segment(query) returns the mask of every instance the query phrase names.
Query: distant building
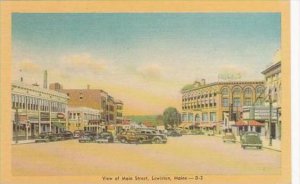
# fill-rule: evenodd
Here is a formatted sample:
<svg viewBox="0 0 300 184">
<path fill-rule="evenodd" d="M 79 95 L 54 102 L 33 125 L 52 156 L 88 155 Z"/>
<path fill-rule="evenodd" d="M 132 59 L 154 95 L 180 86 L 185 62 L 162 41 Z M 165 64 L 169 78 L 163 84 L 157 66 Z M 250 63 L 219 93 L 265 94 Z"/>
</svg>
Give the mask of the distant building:
<svg viewBox="0 0 300 184">
<path fill-rule="evenodd" d="M 212 129 L 218 133 L 221 133 L 222 127 L 227 126 L 222 123 L 226 116 L 229 116 L 229 120 L 234 121 L 234 122 L 242 118 L 243 106 L 250 106 L 254 104 L 263 104 L 264 100 L 264 91 L 265 89 L 263 81 L 244 81 L 216 82 L 208 84 L 205 83 L 205 79 L 200 82 L 195 80 L 194 84 L 190 84 L 183 87 L 181 91 L 182 95 L 182 120 L 183 124 L 180 126 L 185 128 L 189 128 Z"/>
<path fill-rule="evenodd" d="M 100 89 L 90 89 L 90 88 L 89 84 L 86 89 L 65 89 L 58 83 L 52 83 L 54 84 L 50 84 L 50 89 L 53 89 L 66 94 L 69 98 L 68 106 L 73 107 L 71 108 L 78 107 L 84 107 L 98 110 L 100 114 L 101 120 L 102 123 L 111 124 L 115 124 L 120 123 L 122 122 L 123 114 L 122 115 L 123 109 L 123 102 L 119 100 L 116 100 L 106 92 Z"/>
<path fill-rule="evenodd" d="M 68 110 L 68 120 L 69 118 L 68 126 L 68 130 L 73 132 L 76 130 L 82 130 L 92 132 L 102 132 L 105 127 L 103 123 L 101 123 L 101 117 L 99 112 L 100 111 L 95 109 L 84 107 L 69 107 Z"/>
<path fill-rule="evenodd" d="M 27 136 L 25 137 L 36 136 L 42 132 L 52 132 L 57 133 L 61 131 L 66 129 L 66 125 L 67 119 L 66 115 L 67 105 L 69 97 L 63 93 L 41 87 L 36 84 L 32 85 L 26 84 L 23 82 L 13 82 L 11 86 L 12 100 L 12 119 L 13 123 L 12 126 L 14 131 L 14 136 L 16 135 L 17 127 L 18 122 L 19 126 L 18 136 Z M 18 112 L 18 117 L 17 114 L 17 110 Z"/>
</svg>

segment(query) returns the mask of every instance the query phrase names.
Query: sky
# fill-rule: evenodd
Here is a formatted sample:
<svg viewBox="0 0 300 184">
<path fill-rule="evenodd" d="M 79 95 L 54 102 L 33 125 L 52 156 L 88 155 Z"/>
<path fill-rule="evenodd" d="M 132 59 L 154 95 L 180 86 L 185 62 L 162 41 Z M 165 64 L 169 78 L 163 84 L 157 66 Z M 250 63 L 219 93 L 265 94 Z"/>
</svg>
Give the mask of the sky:
<svg viewBox="0 0 300 184">
<path fill-rule="evenodd" d="M 31 84 L 37 82 L 42 86 L 44 69 L 48 71 L 48 83 L 59 82 L 66 88 L 78 89 L 85 88 L 89 85 L 93 89 L 103 89 L 116 99 L 124 101 L 124 115 L 145 115 L 162 114 L 165 108 L 171 106 L 181 110 L 181 89 L 184 85 L 192 83 L 196 80 L 206 79 L 207 83 L 225 80 L 222 76 L 230 73 L 241 77 L 234 80 L 264 80 L 264 76 L 260 73 L 272 62 L 275 53 L 280 47 L 280 14 L 276 13 L 105 13 L 83 14 L 34 14 L 14 13 L 12 20 L 12 76 L 13 80 L 19 80 L 22 75 L 25 83 Z"/>
</svg>

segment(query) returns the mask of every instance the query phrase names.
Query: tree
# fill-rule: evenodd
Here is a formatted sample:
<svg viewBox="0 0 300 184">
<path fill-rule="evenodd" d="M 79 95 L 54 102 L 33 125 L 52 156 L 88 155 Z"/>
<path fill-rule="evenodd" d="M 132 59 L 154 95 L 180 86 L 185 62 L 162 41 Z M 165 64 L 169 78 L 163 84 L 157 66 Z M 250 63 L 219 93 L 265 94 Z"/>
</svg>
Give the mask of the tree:
<svg viewBox="0 0 300 184">
<path fill-rule="evenodd" d="M 163 113 L 163 121 L 166 128 L 169 126 L 172 126 L 170 127 L 174 128 L 174 126 L 178 126 L 180 122 L 180 115 L 176 108 L 172 107 L 169 107 L 165 109 Z"/>
</svg>

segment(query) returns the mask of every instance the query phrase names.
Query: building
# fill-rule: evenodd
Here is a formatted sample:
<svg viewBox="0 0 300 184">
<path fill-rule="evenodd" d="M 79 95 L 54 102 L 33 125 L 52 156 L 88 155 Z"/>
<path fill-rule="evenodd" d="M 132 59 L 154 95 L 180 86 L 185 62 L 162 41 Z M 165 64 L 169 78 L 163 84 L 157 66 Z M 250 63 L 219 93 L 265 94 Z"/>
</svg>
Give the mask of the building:
<svg viewBox="0 0 300 184">
<path fill-rule="evenodd" d="M 12 107 L 12 123 L 14 135 L 13 137 L 17 136 L 23 136 L 19 138 L 25 138 L 37 136 L 40 132 L 52 132 L 57 133 L 61 131 L 66 129 L 66 123 L 67 121 L 66 112 L 68 100 L 69 99 L 67 95 L 53 90 L 49 90 L 44 85 L 44 88 L 40 87 L 36 84 L 31 85 L 23 83 L 21 79 L 21 82 L 13 82 L 11 87 Z"/>
<path fill-rule="evenodd" d="M 268 118 L 268 120 L 271 119 L 271 124 L 270 128 L 268 125 L 268 132 L 272 135 L 268 135 L 270 136 L 274 139 L 281 139 L 281 86 L 281 50 L 279 49 L 275 54 L 272 62 L 262 73 L 265 77 L 266 96 L 265 107 L 269 109 L 272 109 L 273 113 L 272 118 Z"/>
<path fill-rule="evenodd" d="M 101 116 L 99 110 L 85 107 L 69 107 L 68 110 L 68 130 L 73 132 L 76 130 L 82 130 L 92 132 L 98 132 L 96 133 L 102 132 L 105 127 L 103 123 L 101 123 Z"/>
<path fill-rule="evenodd" d="M 82 107 L 89 108 L 97 110 L 100 114 L 101 120 L 102 123 L 111 124 L 115 124 L 120 123 L 122 122 L 123 114 L 122 115 L 123 107 L 123 102 L 119 100 L 116 100 L 106 92 L 100 89 L 90 89 L 90 88 L 89 84 L 86 89 L 65 89 L 58 83 L 52 83 L 54 84 L 50 84 L 50 89 L 56 90 L 60 92 L 65 93 L 69 98 L 68 106 L 73 108 L 78 107 Z"/>
<path fill-rule="evenodd" d="M 239 81 L 217 82 L 206 84 L 204 78 L 200 81 L 196 81 L 192 84 L 187 85 L 183 87 L 181 91 L 182 95 L 182 120 L 183 124 L 179 125 L 183 128 L 187 128 L 192 129 L 192 128 L 209 129 L 213 129 L 216 133 L 221 133 L 222 127 L 227 126 L 222 123 L 226 116 L 230 116 L 228 120 L 235 121 L 239 120 L 242 116 L 243 106 L 250 106 L 254 104 L 263 104 L 264 98 L 264 91 L 265 89 L 263 81 Z"/>
</svg>

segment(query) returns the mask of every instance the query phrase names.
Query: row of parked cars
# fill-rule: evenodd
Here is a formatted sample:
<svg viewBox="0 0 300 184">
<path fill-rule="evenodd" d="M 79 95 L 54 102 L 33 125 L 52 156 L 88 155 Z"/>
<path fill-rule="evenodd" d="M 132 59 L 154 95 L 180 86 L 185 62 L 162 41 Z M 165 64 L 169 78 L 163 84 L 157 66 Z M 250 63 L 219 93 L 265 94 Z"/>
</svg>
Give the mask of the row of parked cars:
<svg viewBox="0 0 300 184">
<path fill-rule="evenodd" d="M 240 140 L 241 146 L 244 150 L 247 147 L 255 147 L 259 149 L 263 148 L 262 147 L 262 139 L 261 141 L 259 133 L 255 132 L 245 132 L 240 135 Z M 225 132 L 224 136 L 223 137 L 223 142 L 230 142 L 234 143 L 238 140 L 236 140 L 236 136 L 231 132 Z"/>
<path fill-rule="evenodd" d="M 73 139 L 73 133 L 70 131 L 65 131 L 60 133 L 44 132 L 40 133 L 38 137 L 35 140 L 35 142 L 48 142 L 59 141 L 64 140 Z"/>
</svg>

